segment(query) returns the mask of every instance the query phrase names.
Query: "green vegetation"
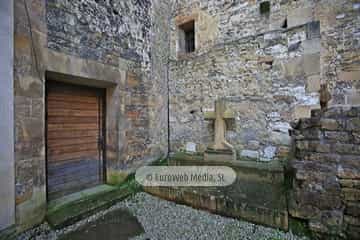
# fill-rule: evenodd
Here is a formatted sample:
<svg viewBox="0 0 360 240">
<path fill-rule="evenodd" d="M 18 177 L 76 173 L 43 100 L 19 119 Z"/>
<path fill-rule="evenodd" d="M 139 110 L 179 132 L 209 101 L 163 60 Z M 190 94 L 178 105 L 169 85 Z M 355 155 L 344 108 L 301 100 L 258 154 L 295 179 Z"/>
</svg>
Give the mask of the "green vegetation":
<svg viewBox="0 0 360 240">
<path fill-rule="evenodd" d="M 110 185 L 115 185 L 113 186 L 119 185 L 123 183 L 127 180 L 129 173 L 128 173 L 124 171 L 112 171 L 108 173 L 107 183 Z"/>
<path fill-rule="evenodd" d="M 168 164 L 168 158 L 164 157 L 160 157 L 160 158 L 154 161 L 151 165 L 152 166 L 167 166 Z"/>
<path fill-rule="evenodd" d="M 308 237 L 311 239 L 312 239 L 312 235 L 307 222 L 303 220 L 295 218 L 290 217 L 289 220 L 289 229 L 295 234 L 302 237 Z"/>
<path fill-rule="evenodd" d="M 183 160 L 189 160 L 202 161 L 203 159 L 203 154 L 201 153 L 195 153 L 191 154 L 186 152 L 180 151 L 174 154 L 174 155 L 170 157 L 170 160 L 180 161 Z"/>
<path fill-rule="evenodd" d="M 77 193 L 71 195 L 58 200 L 53 201 L 49 205 L 46 218 L 50 225 L 55 228 L 61 228 L 74 223 L 93 214 L 98 211 L 108 208 L 117 202 L 137 193 L 137 192 L 142 191 L 142 187 L 135 181 L 135 174 L 128 174 L 123 182 L 116 186 L 103 185 Z"/>
</svg>

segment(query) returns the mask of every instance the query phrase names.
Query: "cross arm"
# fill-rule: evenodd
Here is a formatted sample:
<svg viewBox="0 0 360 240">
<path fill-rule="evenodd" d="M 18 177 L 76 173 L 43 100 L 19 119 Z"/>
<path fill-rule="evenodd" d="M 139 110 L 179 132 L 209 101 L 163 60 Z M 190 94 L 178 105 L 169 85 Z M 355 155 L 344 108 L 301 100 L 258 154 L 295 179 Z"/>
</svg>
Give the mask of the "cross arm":
<svg viewBox="0 0 360 240">
<path fill-rule="evenodd" d="M 216 113 L 213 111 L 205 111 L 204 114 L 204 119 L 207 120 L 212 120 L 216 119 Z M 230 110 L 226 110 L 223 114 L 222 118 L 227 120 L 230 119 L 234 119 L 235 117 L 235 113 Z"/>
</svg>

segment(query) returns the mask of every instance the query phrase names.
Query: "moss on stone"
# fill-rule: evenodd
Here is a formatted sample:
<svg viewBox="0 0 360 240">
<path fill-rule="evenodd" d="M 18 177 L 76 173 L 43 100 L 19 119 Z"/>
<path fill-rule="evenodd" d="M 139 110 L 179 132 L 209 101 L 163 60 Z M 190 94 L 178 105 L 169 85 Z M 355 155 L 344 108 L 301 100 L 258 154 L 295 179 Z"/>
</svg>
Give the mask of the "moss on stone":
<svg viewBox="0 0 360 240">
<path fill-rule="evenodd" d="M 44 220 L 46 213 L 47 206 L 46 197 L 46 191 L 45 187 L 34 187 L 32 195 L 30 199 L 18 205 L 17 206 L 17 216 L 18 222 L 17 220 L 18 231 L 21 232 L 29 229 L 39 224 Z"/>
<path fill-rule="evenodd" d="M 168 165 L 168 158 L 163 156 L 159 158 L 153 162 L 152 162 L 151 166 L 164 166 Z"/>
<path fill-rule="evenodd" d="M 119 185 L 125 182 L 128 177 L 129 173 L 124 171 L 115 171 L 113 170 L 108 172 L 107 183 L 110 185 L 115 185 L 113 186 Z"/>
<path fill-rule="evenodd" d="M 171 155 L 170 160 L 180 161 L 183 160 L 198 160 L 202 161 L 203 159 L 203 154 L 201 153 L 196 153 L 192 154 L 179 151 L 181 152 L 176 152 L 172 157 Z"/>
<path fill-rule="evenodd" d="M 304 221 L 304 220 L 291 217 L 289 217 L 289 230 L 290 230 L 295 234 L 302 237 L 307 237 L 311 239 L 312 239 L 312 234 L 309 228 L 307 221 Z"/>
<path fill-rule="evenodd" d="M 16 228 L 17 227 L 13 226 L 8 228 L 4 230 L 1 230 L 0 233 L 0 240 L 7 240 L 16 239 L 17 233 L 18 233 Z"/>
<path fill-rule="evenodd" d="M 115 186 L 104 185 L 93 188 L 94 190 L 89 189 L 75 194 L 79 195 L 68 201 L 61 202 L 61 200 L 54 204 L 50 203 L 48 209 L 46 218 L 50 225 L 55 228 L 61 228 L 74 223 L 98 211 L 109 207 L 119 201 L 142 190 L 141 186 L 135 181 L 135 174 L 128 174 L 122 184 Z"/>
</svg>

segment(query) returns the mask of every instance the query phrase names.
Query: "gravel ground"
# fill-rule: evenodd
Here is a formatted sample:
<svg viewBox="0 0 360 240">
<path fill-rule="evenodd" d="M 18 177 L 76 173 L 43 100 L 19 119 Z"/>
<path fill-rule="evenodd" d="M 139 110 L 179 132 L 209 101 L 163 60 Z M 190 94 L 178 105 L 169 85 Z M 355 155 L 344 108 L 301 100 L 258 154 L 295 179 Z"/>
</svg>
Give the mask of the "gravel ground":
<svg viewBox="0 0 360 240">
<path fill-rule="evenodd" d="M 277 230 L 234 219 L 219 216 L 203 211 L 196 210 L 186 206 L 180 205 L 157 198 L 145 193 L 138 193 L 133 197 L 121 202 L 110 208 L 64 229 L 56 231 L 51 230 L 46 223 L 21 235 L 16 239 L 21 240 L 33 239 L 40 240 L 54 240 L 63 235 L 79 228 L 116 209 L 126 209 L 136 216 L 146 233 L 131 240 L 145 240 L 149 239 L 154 240 L 179 240 L 204 239 L 209 240 L 225 239 L 262 240 L 298 240 L 307 239 L 295 236 L 291 232 L 287 233 Z"/>
</svg>

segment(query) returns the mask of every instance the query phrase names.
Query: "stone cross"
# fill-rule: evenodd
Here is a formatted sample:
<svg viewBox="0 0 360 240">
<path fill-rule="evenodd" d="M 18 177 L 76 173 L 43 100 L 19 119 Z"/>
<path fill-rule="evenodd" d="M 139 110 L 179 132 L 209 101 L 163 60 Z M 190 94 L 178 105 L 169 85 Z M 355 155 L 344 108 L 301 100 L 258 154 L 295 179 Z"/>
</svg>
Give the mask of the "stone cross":
<svg viewBox="0 0 360 240">
<path fill-rule="evenodd" d="M 222 99 L 218 100 L 216 100 L 215 105 L 215 112 L 213 111 L 209 111 L 205 112 L 205 120 L 215 120 L 215 133 L 214 144 L 208 148 L 215 150 L 231 150 L 231 152 L 234 148 L 231 144 L 227 142 L 225 138 L 226 128 L 226 120 L 233 119 L 235 118 L 233 112 L 229 110 L 226 110 L 225 101 Z"/>
</svg>

